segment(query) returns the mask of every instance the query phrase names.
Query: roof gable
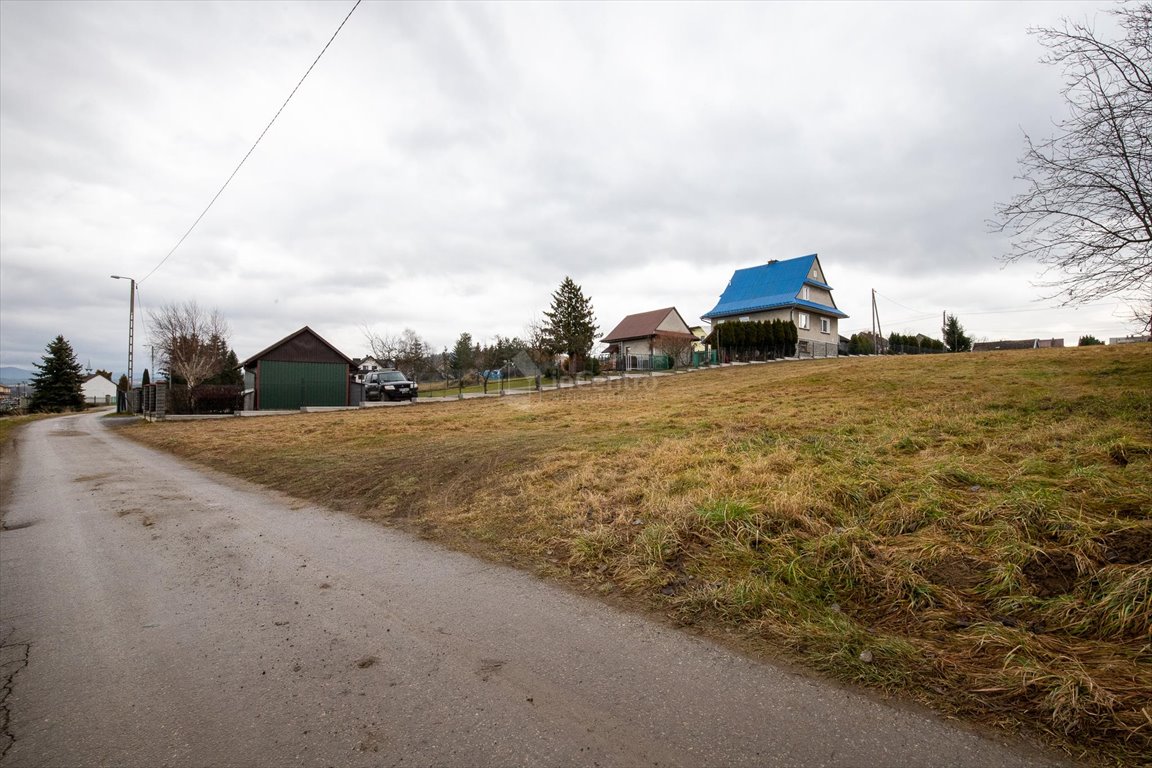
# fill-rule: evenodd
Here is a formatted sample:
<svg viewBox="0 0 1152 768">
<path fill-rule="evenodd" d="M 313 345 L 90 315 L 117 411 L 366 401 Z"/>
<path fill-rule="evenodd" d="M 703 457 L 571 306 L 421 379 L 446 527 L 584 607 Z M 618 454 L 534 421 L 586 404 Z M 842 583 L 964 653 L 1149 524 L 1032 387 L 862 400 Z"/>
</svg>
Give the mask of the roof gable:
<svg viewBox="0 0 1152 768">
<path fill-rule="evenodd" d="M 833 304 L 829 306 L 799 298 L 805 284 L 831 291 L 831 286 L 827 285 L 816 253 L 784 261 L 773 261 L 754 267 L 736 270 L 715 307 L 702 317 L 713 318 L 792 306 L 802 307 L 836 317 L 848 317 Z"/>
<path fill-rule="evenodd" d="M 350 367 L 355 368 L 353 361 L 307 326 L 304 327 L 294 333 L 287 336 L 240 363 L 240 368 L 248 368 L 255 365 L 260 359 L 294 360 L 313 358 L 307 361 L 330 362 L 344 362 Z M 324 356 L 327 360 L 319 360 Z"/>
<path fill-rule="evenodd" d="M 607 343 L 629 339 L 642 338 L 660 335 L 675 335 L 679 333 L 685 335 L 690 335 L 691 331 L 675 307 L 670 307 L 626 316 L 602 341 Z M 682 326 L 684 330 L 677 332 L 662 328 L 670 319 L 669 325 Z"/>
</svg>

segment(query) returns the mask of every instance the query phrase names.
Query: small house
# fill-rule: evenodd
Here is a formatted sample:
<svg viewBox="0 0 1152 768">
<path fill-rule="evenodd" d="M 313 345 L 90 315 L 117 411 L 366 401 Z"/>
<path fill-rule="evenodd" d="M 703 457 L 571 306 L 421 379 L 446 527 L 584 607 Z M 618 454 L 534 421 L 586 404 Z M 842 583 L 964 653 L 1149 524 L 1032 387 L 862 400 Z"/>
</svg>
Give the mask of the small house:
<svg viewBox="0 0 1152 768">
<path fill-rule="evenodd" d="M 110 379 L 102 374 L 90 374 L 82 380 L 81 388 L 85 402 L 91 405 L 114 405 L 117 400 L 117 387 Z"/>
<path fill-rule="evenodd" d="M 353 363 L 356 369 L 354 376 L 354 380 L 359 383 L 363 383 L 365 374 L 372 371 L 381 370 L 390 367 L 384 364 L 372 357 L 366 357 L 364 358 L 357 358 L 353 359 Z"/>
<path fill-rule="evenodd" d="M 651 369 L 667 369 L 685 361 L 698 339 L 674 306 L 626 316 L 602 341 L 609 345 L 605 351 L 616 370 Z"/>
</svg>

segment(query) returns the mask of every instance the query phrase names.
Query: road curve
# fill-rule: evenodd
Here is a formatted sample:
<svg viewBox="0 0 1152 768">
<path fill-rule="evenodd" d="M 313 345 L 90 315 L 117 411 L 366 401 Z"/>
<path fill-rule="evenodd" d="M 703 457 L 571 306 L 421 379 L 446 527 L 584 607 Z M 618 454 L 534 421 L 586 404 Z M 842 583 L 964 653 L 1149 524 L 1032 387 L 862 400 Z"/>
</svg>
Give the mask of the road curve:
<svg viewBox="0 0 1152 768">
<path fill-rule="evenodd" d="M 996 741 L 941 719 L 741 657 L 708 642 L 539 582 L 530 575 L 454 553 L 388 529 L 216 475 L 126 440 L 95 413 L 30 423 L 18 435 L 0 539 L 0 766 L 520 766 L 1033 766 L 1065 764 L 1059 756 L 1019 744 Z"/>
</svg>

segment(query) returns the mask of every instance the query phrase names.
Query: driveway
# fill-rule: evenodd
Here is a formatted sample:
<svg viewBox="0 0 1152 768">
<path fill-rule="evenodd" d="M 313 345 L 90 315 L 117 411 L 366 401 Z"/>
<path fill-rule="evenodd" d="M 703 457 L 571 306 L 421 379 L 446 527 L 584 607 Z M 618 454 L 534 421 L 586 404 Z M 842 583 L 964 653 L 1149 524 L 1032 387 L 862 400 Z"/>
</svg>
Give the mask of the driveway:
<svg viewBox="0 0 1152 768">
<path fill-rule="evenodd" d="M 255 766 L 398 765 L 491 766 L 1035 766 L 1061 764 L 1058 757 L 1020 744 L 1003 742 L 924 713 L 746 658 L 692 636 L 540 582 L 530 575 L 446 550 L 384 528 L 199 469 L 126 440 L 99 415 L 86 414 L 30 423 L 18 434 L 16 450 L 6 449 L 5 529 L 0 538 L 0 694 L 0 766 Z"/>
</svg>

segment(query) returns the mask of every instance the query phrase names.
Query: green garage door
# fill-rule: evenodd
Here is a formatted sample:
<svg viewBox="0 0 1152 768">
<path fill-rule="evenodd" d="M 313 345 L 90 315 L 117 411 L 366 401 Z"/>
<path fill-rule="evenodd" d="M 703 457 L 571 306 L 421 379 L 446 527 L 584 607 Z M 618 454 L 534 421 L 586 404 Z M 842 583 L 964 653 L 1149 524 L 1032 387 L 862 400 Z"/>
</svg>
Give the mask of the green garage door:
<svg viewBox="0 0 1152 768">
<path fill-rule="evenodd" d="M 297 409 L 303 406 L 347 406 L 348 366 L 342 363 L 286 362 L 262 360 L 259 364 L 259 409 L 264 410 Z"/>
</svg>

